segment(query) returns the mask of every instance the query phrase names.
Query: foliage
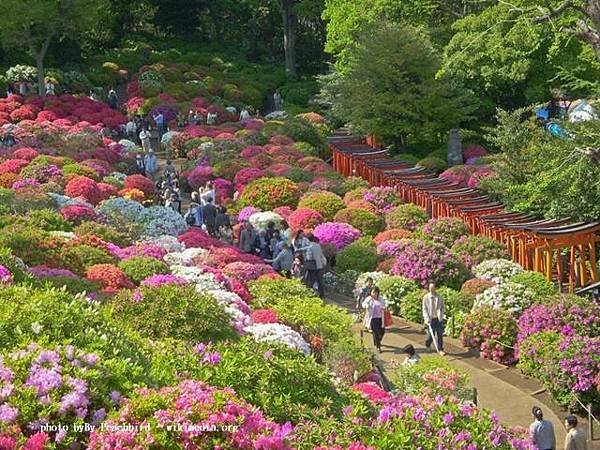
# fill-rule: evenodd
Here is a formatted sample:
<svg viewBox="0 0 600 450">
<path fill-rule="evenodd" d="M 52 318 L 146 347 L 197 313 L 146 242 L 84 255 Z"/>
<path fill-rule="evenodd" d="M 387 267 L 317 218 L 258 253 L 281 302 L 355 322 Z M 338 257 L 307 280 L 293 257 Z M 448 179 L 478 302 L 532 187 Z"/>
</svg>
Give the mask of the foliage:
<svg viewBox="0 0 600 450">
<path fill-rule="evenodd" d="M 160 274 L 165 274 L 169 273 L 168 267 L 164 262 L 152 257 L 136 256 L 120 262 L 118 265 L 128 277 L 131 280 L 138 286 L 141 282 L 141 281 L 153 275 Z"/>
<path fill-rule="evenodd" d="M 350 50 L 348 66 L 332 88 L 326 83 L 322 89 L 334 89 L 336 101 L 332 108 L 333 114 L 354 125 L 363 132 L 380 136 L 386 140 L 398 143 L 403 138 L 409 137 L 417 142 L 429 142 L 469 118 L 474 106 L 470 93 L 449 79 L 435 77 L 440 65 L 439 58 L 426 33 L 412 25 L 382 22 L 371 27 L 360 37 L 358 45 Z"/>
<path fill-rule="evenodd" d="M 466 266 L 470 268 L 490 259 L 504 259 L 508 258 L 508 253 L 505 246 L 492 239 L 482 236 L 470 235 L 459 239 L 455 241 L 451 248 L 451 252 L 456 256 L 461 259 Z"/>
<path fill-rule="evenodd" d="M 315 191 L 313 192 L 309 192 L 302 196 L 298 204 L 298 208 L 308 208 L 316 211 L 322 215 L 324 221 L 332 221 L 337 212 L 345 208 L 345 205 L 342 199 L 337 195 L 333 193 L 324 191 Z"/>
<path fill-rule="evenodd" d="M 376 248 L 369 237 L 363 237 L 347 246 L 336 255 L 336 264 L 335 269 L 340 272 L 344 272 L 348 270 L 354 270 L 358 272 L 368 272 L 374 270 L 378 263 L 379 259 L 377 255 Z"/>
<path fill-rule="evenodd" d="M 143 286 L 139 288 L 138 294 L 127 291 L 122 291 L 111 301 L 111 309 L 120 322 L 125 326 L 135 329 L 145 336 L 155 339 L 168 338 L 184 339 L 191 342 L 210 341 L 216 342 L 223 339 L 232 339 L 235 335 L 224 310 L 215 299 L 208 295 L 196 293 L 192 287 L 172 285 L 153 287 Z"/>
<path fill-rule="evenodd" d="M 513 360 L 513 347 L 516 340 L 517 330 L 516 322 L 512 314 L 507 311 L 495 308 L 491 306 L 482 306 L 475 309 L 468 315 L 464 318 L 461 339 L 463 345 L 480 350 L 482 357 L 496 361 L 500 363 L 506 363 L 510 364 Z"/>
<path fill-rule="evenodd" d="M 334 218 L 334 222 L 344 222 L 349 224 L 361 231 L 364 236 L 374 236 L 384 228 L 384 224 L 382 219 L 372 212 L 361 209 L 348 207 L 337 212 Z"/>
<path fill-rule="evenodd" d="M 442 218 L 438 219 L 431 219 L 422 227 L 422 233 L 426 239 L 430 239 L 434 242 L 440 243 L 447 247 L 451 247 L 459 238 L 468 236 L 470 232 L 469 228 L 462 220 L 455 218 Z"/>
<path fill-rule="evenodd" d="M 402 315 L 402 306 L 405 301 L 407 294 L 417 291 L 421 295 L 421 290 L 415 282 L 406 278 L 399 276 L 388 276 L 376 282 L 376 285 L 380 288 L 382 296 L 385 298 L 387 305 L 393 314 Z"/>
<path fill-rule="evenodd" d="M 586 152 L 581 149 L 593 148 L 600 134 L 600 121 L 590 121 L 579 124 L 561 124 L 571 139 L 555 138 L 540 127 L 528 121 L 522 122 L 518 111 L 511 114 L 500 112 L 498 127 L 491 132 L 490 138 L 504 151 L 494 159 L 492 166 L 497 175 L 484 180 L 481 187 L 504 202 L 508 207 L 516 211 L 525 211 L 549 218 L 569 217 L 575 221 L 594 221 L 600 214 L 600 183 L 591 180 L 598 180 L 600 175 L 600 166 L 594 156 L 594 152 Z"/>
<path fill-rule="evenodd" d="M 412 204 L 405 204 L 396 207 L 387 212 L 385 218 L 388 228 L 405 229 L 411 231 L 424 224 L 428 219 L 427 213 L 421 208 Z"/>
<path fill-rule="evenodd" d="M 53 210 L 45 209 L 31 211 L 28 216 L 28 219 L 31 224 L 44 230 L 45 231 L 71 231 L 73 227 L 69 222 L 65 220 L 61 214 Z"/>
<path fill-rule="evenodd" d="M 448 168 L 447 162 L 442 159 L 438 157 L 433 156 L 429 156 L 420 160 L 416 163 L 416 166 L 422 167 L 427 169 L 435 173 L 440 173 Z"/>
<path fill-rule="evenodd" d="M 517 283 L 524 286 L 536 294 L 536 300 L 542 297 L 546 297 L 554 295 L 556 293 L 556 289 L 553 283 L 547 279 L 544 275 L 538 272 L 526 271 L 515 275 L 509 279 L 510 282 Z"/>
<path fill-rule="evenodd" d="M 507 281 L 491 287 L 487 289 L 482 293 L 477 295 L 474 305 L 475 307 L 484 306 L 490 306 L 507 311 L 518 317 L 524 309 L 530 306 L 536 299 L 536 293 L 530 289 L 523 285 L 512 281 Z"/>
<path fill-rule="evenodd" d="M 531 335 L 521 343 L 519 367 L 524 374 L 537 378 L 545 385 L 560 404 L 576 410 L 582 410 L 576 398 L 585 405 L 590 403 L 596 408 L 600 403 L 600 398 L 596 379 L 600 370 L 600 339 L 580 336 L 564 336 L 555 331 L 545 331 Z"/>
<path fill-rule="evenodd" d="M 392 373 L 392 381 L 397 389 L 409 395 L 426 395 L 430 397 L 434 397 L 438 395 L 447 396 L 452 395 L 464 401 L 472 401 L 472 392 L 469 386 L 469 380 L 467 374 L 453 367 L 441 356 L 423 355 L 417 364 L 410 364 L 401 366 Z"/>
<path fill-rule="evenodd" d="M 265 210 L 271 210 L 278 207 L 287 206 L 295 207 L 300 196 L 300 192 L 297 185 L 293 182 L 284 178 L 262 178 L 254 181 L 247 185 L 244 189 L 238 200 L 238 205 L 241 207 L 253 206 Z"/>
</svg>

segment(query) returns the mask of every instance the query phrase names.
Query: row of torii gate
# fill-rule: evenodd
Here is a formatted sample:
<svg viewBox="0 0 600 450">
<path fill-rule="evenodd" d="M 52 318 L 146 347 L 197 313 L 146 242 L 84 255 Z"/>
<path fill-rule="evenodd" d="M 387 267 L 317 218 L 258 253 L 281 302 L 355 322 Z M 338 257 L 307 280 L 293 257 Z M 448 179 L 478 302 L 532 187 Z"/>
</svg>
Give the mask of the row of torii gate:
<svg viewBox="0 0 600 450">
<path fill-rule="evenodd" d="M 416 204 L 426 210 L 432 218 L 451 217 L 461 218 L 470 228 L 472 234 L 486 236 L 505 244 L 512 258 L 526 269 L 543 273 L 549 280 L 557 282 L 561 290 L 572 292 L 576 289 L 598 281 L 597 244 L 600 240 L 600 222 L 587 223 L 579 222 L 575 223 L 568 219 L 540 219 L 530 214 L 505 210 L 505 206 L 476 189 L 460 186 L 440 178 L 423 168 L 392 159 L 373 137 L 363 137 L 340 134 L 329 138 L 329 146 L 332 152 L 334 170 L 346 176 L 358 176 L 368 181 L 371 186 L 394 186 L 403 202 Z"/>
</svg>

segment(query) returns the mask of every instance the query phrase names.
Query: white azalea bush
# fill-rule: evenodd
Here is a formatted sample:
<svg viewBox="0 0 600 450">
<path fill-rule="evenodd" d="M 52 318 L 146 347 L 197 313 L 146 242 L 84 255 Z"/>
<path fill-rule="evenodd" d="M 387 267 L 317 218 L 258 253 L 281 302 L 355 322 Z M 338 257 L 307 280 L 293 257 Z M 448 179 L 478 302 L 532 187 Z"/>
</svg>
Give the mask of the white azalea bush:
<svg viewBox="0 0 600 450">
<path fill-rule="evenodd" d="M 472 270 L 476 278 L 492 281 L 499 284 L 509 280 L 513 276 L 525 271 L 520 265 L 511 261 L 504 259 L 489 259 L 475 266 Z"/>
<path fill-rule="evenodd" d="M 475 301 L 473 309 L 483 306 L 490 306 L 507 311 L 517 316 L 525 309 L 533 304 L 536 300 L 536 296 L 535 292 L 521 284 L 509 281 L 489 288 L 482 293 L 477 295 Z"/>
<path fill-rule="evenodd" d="M 267 211 L 265 212 L 258 212 L 251 215 L 249 219 L 250 223 L 257 229 L 266 229 L 269 222 L 274 222 L 275 228 L 279 229 L 281 226 L 281 222 L 284 220 L 283 217 L 276 213 L 271 211 Z"/>
<path fill-rule="evenodd" d="M 283 344 L 292 349 L 298 350 L 306 355 L 311 354 L 310 346 L 302 337 L 301 335 L 288 326 L 275 323 L 267 323 L 263 324 L 256 324 L 246 327 L 245 331 L 252 336 L 255 341 L 260 342 L 278 343 Z"/>
</svg>

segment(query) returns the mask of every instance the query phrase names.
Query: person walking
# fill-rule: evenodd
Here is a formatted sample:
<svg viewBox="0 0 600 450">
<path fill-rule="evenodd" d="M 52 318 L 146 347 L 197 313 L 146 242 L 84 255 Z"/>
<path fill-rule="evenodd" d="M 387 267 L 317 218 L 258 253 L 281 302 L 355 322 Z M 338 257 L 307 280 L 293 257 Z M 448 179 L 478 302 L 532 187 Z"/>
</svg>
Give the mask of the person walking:
<svg viewBox="0 0 600 450">
<path fill-rule="evenodd" d="M 217 209 L 213 203 L 213 199 L 207 196 L 206 202 L 202 207 L 203 222 L 206 227 L 208 232 L 211 237 L 216 237 L 216 223 Z"/>
<path fill-rule="evenodd" d="M 110 108 L 115 110 L 118 109 L 118 97 L 116 92 L 114 89 L 110 89 L 108 95 L 108 97 L 107 102 Z"/>
<path fill-rule="evenodd" d="M 270 242 L 267 236 L 266 230 L 261 229 L 258 234 L 255 241 L 255 246 L 256 252 L 261 259 L 265 260 L 271 258 L 270 246 Z"/>
<path fill-rule="evenodd" d="M 177 180 L 178 178 L 178 173 L 171 160 L 167 160 L 166 163 L 163 173 L 163 176 L 170 182 L 173 180 Z"/>
<path fill-rule="evenodd" d="M 429 285 L 428 293 L 423 297 L 422 306 L 422 310 L 424 322 L 428 327 L 428 336 L 425 342 L 425 346 L 430 350 L 434 337 L 437 342 L 436 348 L 440 355 L 445 355 L 443 348 L 443 342 L 445 307 L 443 298 L 437 293 L 435 283 L 431 282 Z"/>
<path fill-rule="evenodd" d="M 150 133 L 149 132 L 146 128 L 142 128 L 141 132 L 139 134 L 139 138 L 143 149 L 145 153 L 148 153 L 151 149 Z"/>
<path fill-rule="evenodd" d="M 370 294 L 362 303 L 363 308 L 366 310 L 366 316 L 370 317 L 370 325 L 372 332 L 374 345 L 377 349 L 379 353 L 382 353 L 381 344 L 385 333 L 384 320 L 384 316 L 386 305 L 385 301 L 381 296 L 379 287 L 373 287 Z"/>
<path fill-rule="evenodd" d="M 239 116 L 239 121 L 242 122 L 250 119 L 250 114 L 247 108 L 243 108 Z"/>
<path fill-rule="evenodd" d="M 135 173 L 145 176 L 146 174 L 146 170 L 145 166 L 144 161 L 141 154 L 137 154 L 136 156 L 135 163 Z"/>
<path fill-rule="evenodd" d="M 238 244 L 240 250 L 244 253 L 254 253 L 255 247 L 255 242 L 257 237 L 256 232 L 254 228 L 250 222 L 245 221 L 242 229 L 240 234 L 240 238 Z"/>
<path fill-rule="evenodd" d="M 165 132 L 165 122 L 164 115 L 159 110 L 157 113 L 153 115 L 153 119 L 157 127 L 159 134 L 159 140 L 161 140 L 163 135 Z"/>
<path fill-rule="evenodd" d="M 587 450 L 587 440 L 585 435 L 582 431 L 577 428 L 578 422 L 577 417 L 573 415 L 570 415 L 565 418 L 565 426 L 567 430 L 567 434 L 565 438 L 564 445 L 564 450 Z"/>
<path fill-rule="evenodd" d="M 323 270 L 325 268 L 327 261 L 324 255 L 318 239 L 315 235 L 309 234 L 307 238 L 310 243 L 309 243 L 308 247 L 299 249 L 297 250 L 305 253 L 305 257 L 304 262 L 304 266 L 307 272 L 307 280 L 308 286 L 314 289 L 315 285 L 317 286 L 317 290 L 319 297 L 324 298 L 324 293 Z"/>
<path fill-rule="evenodd" d="M 529 427 L 530 435 L 532 440 L 539 450 L 556 450 L 556 439 L 553 424 L 549 421 L 544 419 L 542 409 L 535 405 L 532 409 L 532 413 L 534 420 Z"/>
<path fill-rule="evenodd" d="M 158 169 L 157 159 L 152 149 L 150 149 L 144 156 L 144 163 L 147 176 L 151 179 L 153 179 Z"/>
</svg>

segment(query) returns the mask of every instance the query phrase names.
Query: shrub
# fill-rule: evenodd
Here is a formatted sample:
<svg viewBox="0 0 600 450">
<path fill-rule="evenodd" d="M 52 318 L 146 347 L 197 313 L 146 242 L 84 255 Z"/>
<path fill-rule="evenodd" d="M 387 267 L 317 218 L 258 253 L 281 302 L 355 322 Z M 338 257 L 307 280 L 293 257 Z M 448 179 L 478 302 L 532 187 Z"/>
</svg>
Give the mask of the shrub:
<svg viewBox="0 0 600 450">
<path fill-rule="evenodd" d="M 334 218 L 334 222 L 342 222 L 350 224 L 355 228 L 361 231 L 364 236 L 374 236 L 384 228 L 384 224 L 381 218 L 371 212 L 362 209 L 352 208 L 346 208 L 337 212 Z"/>
<path fill-rule="evenodd" d="M 411 204 L 404 204 L 391 209 L 386 213 L 385 218 L 387 224 L 389 228 L 400 228 L 412 231 L 425 223 L 428 219 L 427 213 L 419 207 Z"/>
<path fill-rule="evenodd" d="M 470 232 L 469 228 L 462 220 L 455 218 L 441 218 L 439 219 L 431 219 L 423 226 L 422 231 L 423 236 L 426 238 L 450 248 L 459 238 L 468 236 Z"/>
<path fill-rule="evenodd" d="M 142 425 L 136 433 L 136 448 L 141 450 L 154 448 L 156 442 L 160 442 L 162 448 L 235 448 L 241 440 L 256 449 L 260 442 L 266 440 L 274 445 L 285 446 L 286 434 L 279 425 L 266 419 L 261 412 L 237 397 L 232 389 L 218 389 L 201 382 L 186 380 L 173 387 L 166 387 L 159 390 L 144 389 L 139 391 L 132 399 L 126 400 L 126 404 L 116 416 L 106 422 L 108 426 L 92 432 L 88 446 L 90 450 L 125 447 L 130 439 L 123 436 L 123 432 L 117 431 L 120 424 L 126 423 L 136 427 Z M 213 432 L 174 432 L 164 426 L 163 418 L 169 417 L 169 427 L 179 427 L 183 430 L 201 429 L 218 430 Z M 221 426 L 229 426 L 236 431 L 222 431 Z M 149 432 L 142 424 L 148 424 Z"/>
<path fill-rule="evenodd" d="M 54 287 L 58 289 L 64 288 L 68 292 L 73 295 L 80 294 L 84 292 L 89 293 L 94 293 L 100 290 L 101 288 L 100 284 L 80 277 L 66 276 L 50 276 L 42 279 L 41 284 L 42 286 L 46 284 L 50 287 Z"/>
<path fill-rule="evenodd" d="M 344 203 L 347 205 L 352 202 L 360 200 L 364 200 L 364 194 L 369 191 L 367 187 L 359 187 L 357 188 L 352 190 L 346 193 L 343 198 Z"/>
<path fill-rule="evenodd" d="M 4 266 L 11 274 L 13 281 L 19 283 L 26 280 L 29 277 L 26 271 L 26 267 L 21 260 L 20 260 L 13 255 L 10 248 L 0 246 L 0 265 Z"/>
<path fill-rule="evenodd" d="M 600 404 L 600 393 L 597 387 L 597 378 L 600 371 L 600 338 L 594 338 L 579 336 L 565 336 L 553 331 L 532 334 L 521 343 L 519 367 L 524 374 L 539 379 L 561 405 L 577 411 L 582 409 L 577 400 L 586 405 L 590 403 L 596 407 Z"/>
<path fill-rule="evenodd" d="M 281 130 L 282 133 L 297 142 L 304 142 L 309 144 L 317 150 L 318 154 L 317 156 L 321 156 L 324 154 L 326 147 L 326 141 L 323 135 L 311 124 L 306 120 L 295 118 L 287 119 Z"/>
<path fill-rule="evenodd" d="M 45 209 L 31 211 L 28 215 L 28 219 L 32 226 L 38 227 L 46 231 L 71 231 L 73 227 L 67 220 L 65 220 L 61 214 L 53 210 Z"/>
<path fill-rule="evenodd" d="M 455 288 L 459 288 L 468 276 L 468 272 L 462 263 L 450 254 L 449 250 L 440 244 L 432 243 L 420 240 L 405 240 L 399 241 L 394 253 L 396 260 L 392 268 L 393 275 L 400 275 L 415 281 L 424 287 L 430 282 Z"/>
<path fill-rule="evenodd" d="M 345 205 L 342 199 L 337 195 L 333 193 L 325 191 L 315 191 L 307 193 L 301 197 L 297 207 L 302 208 L 308 208 L 319 212 L 322 216 L 324 221 L 332 221 L 337 212 L 345 208 Z"/>
<path fill-rule="evenodd" d="M 523 310 L 531 305 L 536 299 L 536 293 L 520 284 L 508 281 L 491 287 L 476 296 L 475 305 L 476 307 L 484 305 L 502 309 L 511 313 L 517 317 Z"/>
<path fill-rule="evenodd" d="M 340 415 L 342 396 L 337 392 L 325 367 L 316 363 L 313 358 L 308 358 L 299 352 L 281 346 L 255 342 L 248 338 L 243 338 L 236 342 L 223 342 L 210 348 L 219 353 L 221 362 L 217 364 L 199 364 L 199 358 L 187 349 L 180 348 L 175 353 L 172 346 L 164 346 L 158 349 L 156 371 L 171 374 L 187 372 L 192 379 L 204 380 L 216 386 L 230 388 L 248 401 L 261 408 L 271 417 L 280 421 L 297 420 L 317 417 L 324 413 Z"/>
<path fill-rule="evenodd" d="M 360 231 L 348 224 L 335 222 L 327 222 L 319 225 L 314 229 L 313 233 L 320 241 L 321 245 L 330 244 L 334 246 L 336 251 L 340 251 L 341 250 L 359 238 L 361 235 Z"/>
<path fill-rule="evenodd" d="M 93 180 L 85 176 L 74 176 L 67 184 L 65 188 L 65 195 L 74 198 L 81 198 L 96 206 L 102 199 L 102 193 L 98 187 L 97 183 Z"/>
<path fill-rule="evenodd" d="M 457 239 L 451 249 L 452 253 L 462 260 L 465 265 L 470 268 L 479 264 L 488 259 L 504 259 L 508 258 L 508 253 L 505 246 L 498 242 L 489 238 L 482 236 L 468 236 Z"/>
<path fill-rule="evenodd" d="M 509 281 L 522 285 L 534 292 L 536 296 L 536 298 L 552 296 L 556 293 L 556 289 L 553 283 L 546 278 L 543 274 L 536 272 L 526 271 L 515 275 L 510 278 Z"/>
<path fill-rule="evenodd" d="M 130 289 L 135 288 L 133 284 L 121 269 L 111 264 L 97 264 L 89 267 L 86 272 L 86 276 L 89 280 L 98 282 L 102 284 L 103 288 L 102 290 L 107 293 L 115 293 L 122 289 Z"/>
<path fill-rule="evenodd" d="M 401 202 L 395 189 L 391 187 L 372 187 L 363 193 L 362 199 L 370 203 L 381 213 L 386 213 Z"/>
<path fill-rule="evenodd" d="M 434 398 L 439 395 L 446 397 L 453 396 L 464 401 L 473 401 L 472 391 L 470 388 L 468 375 L 462 371 L 451 366 L 449 362 L 442 357 L 435 355 L 423 355 L 418 364 L 401 366 L 392 373 L 392 381 L 397 389 L 406 394 L 413 395 L 424 395 L 430 398 Z"/>
<path fill-rule="evenodd" d="M 152 339 L 174 338 L 187 340 L 191 342 L 211 341 L 215 342 L 224 339 L 235 339 L 235 333 L 229 322 L 229 317 L 220 304 L 212 296 L 197 293 L 193 287 L 169 284 L 156 287 L 141 286 L 137 292 L 122 291 L 111 301 L 111 307 L 119 321 Z"/>
<path fill-rule="evenodd" d="M 513 348 L 516 340 L 517 330 L 516 322 L 512 314 L 506 311 L 489 306 L 483 306 L 475 309 L 464 318 L 461 336 L 461 340 L 464 346 L 480 350 L 482 357 L 493 360 L 497 362 L 509 364 L 513 362 Z"/>
<path fill-rule="evenodd" d="M 137 256 L 120 262 L 118 265 L 129 278 L 131 280 L 138 286 L 141 282 L 141 281 L 153 275 L 160 274 L 169 274 L 169 268 L 164 262 L 152 257 Z"/>
<path fill-rule="evenodd" d="M 126 234 L 110 226 L 93 222 L 84 222 L 73 229 L 77 236 L 94 235 L 107 242 L 109 242 L 122 247 L 129 245 L 131 241 Z"/>
<path fill-rule="evenodd" d="M 549 304 L 535 304 L 524 310 L 523 314 L 518 318 L 518 344 L 531 335 L 540 332 L 555 331 L 563 335 L 579 335 L 593 337 L 600 337 L 600 305 L 578 296 L 562 296 Z"/>
<path fill-rule="evenodd" d="M 400 316 L 410 321 L 417 323 L 423 323 L 422 308 L 422 300 L 424 296 L 427 292 L 424 290 L 419 289 L 410 291 L 405 295 L 400 304 L 399 313 Z"/>
<path fill-rule="evenodd" d="M 145 198 L 150 198 L 154 195 L 155 189 L 154 183 L 148 178 L 142 175 L 136 174 L 134 175 L 130 175 L 124 180 L 123 187 L 128 190 L 136 189 L 144 193 Z"/>
<path fill-rule="evenodd" d="M 336 266 L 337 271 L 342 272 L 349 270 L 354 270 L 358 272 L 366 272 L 373 271 L 377 266 L 379 259 L 377 255 L 376 248 L 373 244 L 371 238 L 365 237 L 353 242 L 340 251 L 336 257 Z"/>
<path fill-rule="evenodd" d="M 287 206 L 295 207 L 301 194 L 297 184 L 285 178 L 262 178 L 252 182 L 245 187 L 238 200 L 238 205 L 241 207 L 253 206 L 265 210 L 272 210 L 278 207 Z"/>
<path fill-rule="evenodd" d="M 508 260 L 502 259 L 490 259 L 492 260 L 487 260 L 473 267 L 473 272 L 476 277 L 492 281 L 498 283 L 506 282 L 515 275 L 524 272 L 523 268 L 518 264 Z"/>
<path fill-rule="evenodd" d="M 429 156 L 420 160 L 416 164 L 417 166 L 422 167 L 429 170 L 434 173 L 438 174 L 446 170 L 448 166 L 447 165 L 446 161 L 438 157 L 433 156 Z"/>
<path fill-rule="evenodd" d="M 81 244 L 77 245 L 68 245 L 63 248 L 60 254 L 61 261 L 64 267 L 79 275 L 85 276 L 87 269 L 92 266 L 99 264 L 110 264 L 115 262 L 115 258 L 104 249 L 85 244 Z"/>
<path fill-rule="evenodd" d="M 287 221 L 290 227 L 295 231 L 303 229 L 312 229 L 318 225 L 323 222 L 323 218 L 320 213 L 314 210 L 307 208 L 298 208 L 288 216 Z"/>
<path fill-rule="evenodd" d="M 465 296 L 471 298 L 474 302 L 476 295 L 483 293 L 487 289 L 495 285 L 493 281 L 486 280 L 478 278 L 474 278 L 464 282 L 461 288 L 461 293 Z"/>
<path fill-rule="evenodd" d="M 379 233 L 373 238 L 373 242 L 378 245 L 384 242 L 389 241 L 397 241 L 403 239 L 410 238 L 412 234 L 411 232 L 406 230 L 400 229 L 389 229 L 391 230 L 386 230 Z"/>
<path fill-rule="evenodd" d="M 387 300 L 387 304 L 393 314 L 401 315 L 401 306 L 404 301 L 406 295 L 417 290 L 422 300 L 421 290 L 420 290 L 418 285 L 413 281 L 400 276 L 388 276 L 376 282 L 376 285 L 380 288 L 382 296 Z"/>
<path fill-rule="evenodd" d="M 28 227 L 15 227 L 10 230 L 4 229 L 0 236 L 0 247 L 10 248 L 13 255 L 21 259 L 27 265 L 31 266 L 42 265 L 51 260 L 57 256 L 58 250 L 63 243 L 62 239 L 52 237 L 46 232 Z"/>
</svg>

